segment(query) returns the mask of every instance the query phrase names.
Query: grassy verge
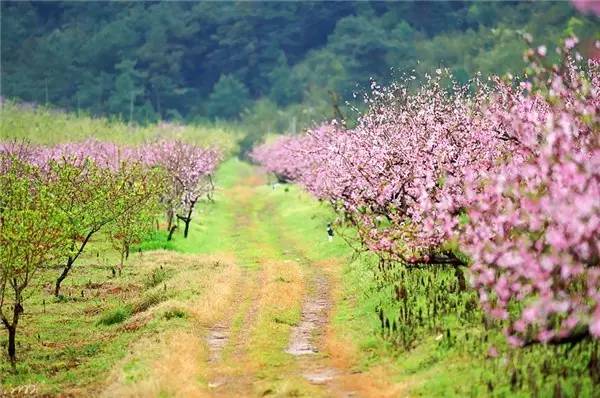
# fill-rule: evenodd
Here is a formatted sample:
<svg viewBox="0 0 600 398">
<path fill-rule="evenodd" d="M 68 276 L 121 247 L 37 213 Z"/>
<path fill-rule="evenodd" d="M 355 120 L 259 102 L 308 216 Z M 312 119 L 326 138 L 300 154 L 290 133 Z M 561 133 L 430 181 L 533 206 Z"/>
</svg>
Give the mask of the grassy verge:
<svg viewBox="0 0 600 398">
<path fill-rule="evenodd" d="M 215 267 L 212 259 L 161 251 L 140 254 L 130 261 L 122 276 L 113 278 L 109 267 L 87 257 L 73 269 L 73 274 L 65 285 L 63 298 L 59 300 L 51 297 L 49 286 L 40 286 L 26 302 L 25 315 L 20 326 L 18 337 L 18 372 L 14 375 L 4 357 L 1 363 L 2 387 L 8 391 L 18 385 L 35 385 L 38 393 L 77 392 L 82 389 L 92 391 L 104 383 L 104 376 L 128 351 L 128 347 L 141 336 L 158 335 L 170 330 L 188 329 L 191 315 L 189 303 L 204 292 L 214 278 L 222 271 L 222 267 Z M 48 273 L 46 281 L 54 274 Z"/>
</svg>

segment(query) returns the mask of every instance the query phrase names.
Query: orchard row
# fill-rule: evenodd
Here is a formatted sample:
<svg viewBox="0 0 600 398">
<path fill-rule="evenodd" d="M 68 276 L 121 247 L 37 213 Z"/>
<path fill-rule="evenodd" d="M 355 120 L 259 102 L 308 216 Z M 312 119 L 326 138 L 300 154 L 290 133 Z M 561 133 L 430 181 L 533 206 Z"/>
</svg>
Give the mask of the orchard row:
<svg viewBox="0 0 600 398">
<path fill-rule="evenodd" d="M 116 268 L 120 274 L 131 247 L 142 240 L 158 223 L 161 213 L 165 213 L 170 240 L 175 229 L 175 217 L 185 222 L 184 234 L 186 238 L 195 204 L 204 196 L 211 198 L 213 187 L 211 176 L 220 159 L 219 152 L 178 141 L 161 141 L 137 147 L 120 147 L 112 143 L 89 140 L 47 147 L 18 142 L 0 143 L 0 267 L 0 318 L 9 335 L 8 354 L 14 365 L 16 357 L 15 337 L 27 289 L 40 274 L 47 275 L 49 270 L 56 269 L 55 296 L 59 297 L 61 284 L 68 275 L 92 238 L 100 232 L 107 236 L 120 255 L 120 261 Z"/>
<path fill-rule="evenodd" d="M 468 269 L 469 280 L 478 293 L 483 310 L 505 325 L 509 342 L 517 346 L 539 343 L 557 343 L 600 337 L 600 71 L 599 61 L 583 61 L 573 50 L 578 39 L 570 38 L 557 51 L 562 61 L 552 65 L 543 46 L 527 53 L 529 76 L 522 80 L 493 78 L 484 83 L 476 79 L 462 86 L 440 69 L 418 88 L 410 77 L 386 88 L 373 83 L 371 94 L 364 97 L 369 109 L 352 129 L 337 121 L 319 126 L 300 136 L 285 137 L 254 149 L 253 158 L 282 180 L 296 181 L 321 200 L 328 201 L 339 214 L 338 224 L 353 225 L 362 247 L 378 255 L 382 272 L 391 264 L 400 263 L 410 269 L 442 265 Z"/>
</svg>

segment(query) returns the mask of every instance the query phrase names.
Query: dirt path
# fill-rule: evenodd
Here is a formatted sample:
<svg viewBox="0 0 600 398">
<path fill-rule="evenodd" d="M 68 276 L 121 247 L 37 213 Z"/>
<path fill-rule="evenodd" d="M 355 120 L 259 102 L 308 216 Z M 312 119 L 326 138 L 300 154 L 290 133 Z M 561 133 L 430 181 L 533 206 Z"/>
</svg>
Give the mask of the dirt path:
<svg viewBox="0 0 600 398">
<path fill-rule="evenodd" d="M 356 396 L 356 392 L 348 391 L 337 382 L 342 371 L 334 367 L 326 361 L 328 354 L 325 349 L 324 344 L 325 335 L 331 306 L 330 287 L 326 277 L 321 274 L 316 274 L 312 281 L 312 289 L 303 306 L 301 323 L 295 328 L 290 338 L 290 342 L 286 352 L 297 357 L 302 371 L 302 376 L 311 383 L 317 385 L 324 385 L 332 395 L 345 397 Z"/>
<path fill-rule="evenodd" d="M 285 352 L 295 356 L 313 355 L 319 352 L 317 345 L 317 338 L 323 334 L 324 327 L 327 322 L 328 311 L 331 305 L 330 301 L 328 284 L 326 280 L 323 276 L 319 275 L 312 283 L 314 291 L 308 296 L 303 304 L 300 324 L 294 328 L 290 339 L 290 343 Z"/>
<path fill-rule="evenodd" d="M 218 302 L 219 316 L 203 317 L 202 311 L 215 312 L 216 308 L 209 305 L 197 309 L 200 319 L 211 319 L 198 325 L 196 334 L 200 336 L 194 367 L 187 363 L 185 375 L 176 368 L 190 361 L 190 355 L 186 355 L 186 361 L 167 361 L 174 356 L 167 345 L 154 363 L 174 363 L 170 373 L 184 376 L 193 387 L 175 391 L 174 396 L 241 397 L 278 396 L 333 397 L 370 397 L 391 396 L 372 382 L 367 374 L 357 374 L 351 370 L 352 361 L 347 356 L 342 359 L 336 343 L 332 343 L 330 321 L 335 302 L 335 272 L 340 273 L 340 268 L 326 270 L 318 263 L 311 261 L 307 249 L 290 230 L 279 213 L 281 209 L 267 188 L 265 176 L 254 169 L 246 167 L 237 176 L 236 183 L 223 190 L 217 200 L 222 201 L 223 210 L 232 220 L 225 230 L 223 239 L 230 244 L 226 257 L 233 259 L 239 271 L 235 278 L 222 278 L 223 290 L 229 294 L 213 293 L 224 298 Z M 165 390 L 160 386 L 153 386 L 155 391 Z"/>
<path fill-rule="evenodd" d="M 284 232 L 280 230 L 280 239 L 288 249 L 288 253 L 298 257 L 309 276 L 308 289 L 302 307 L 301 323 L 293 329 L 286 352 L 297 358 L 302 376 L 310 383 L 324 388 L 328 397 L 356 397 L 363 396 L 349 386 L 345 384 L 343 376 L 347 377 L 351 375 L 351 371 L 334 365 L 329 359 L 331 354 L 328 350 L 327 341 L 327 332 L 333 306 L 332 285 L 330 278 L 320 266 L 309 259 L 295 244 L 292 240 L 286 240 Z"/>
</svg>

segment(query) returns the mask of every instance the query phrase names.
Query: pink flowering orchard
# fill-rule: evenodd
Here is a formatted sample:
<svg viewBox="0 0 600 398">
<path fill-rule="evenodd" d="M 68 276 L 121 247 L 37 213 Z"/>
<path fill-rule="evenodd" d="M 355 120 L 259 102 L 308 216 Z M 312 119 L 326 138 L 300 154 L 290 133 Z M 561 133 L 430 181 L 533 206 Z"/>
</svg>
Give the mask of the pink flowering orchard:
<svg viewBox="0 0 600 398">
<path fill-rule="evenodd" d="M 518 345 L 532 341 L 555 342 L 591 333 L 596 338 L 600 337 L 600 271 L 599 267 L 600 245 L 600 105 L 599 64 L 591 63 L 582 70 L 569 63 L 563 71 L 552 73 L 548 85 L 522 99 L 521 103 L 534 102 L 529 98 L 543 95 L 548 101 L 541 107 L 529 104 L 525 113 L 520 103 L 495 115 L 510 128 L 512 147 L 511 157 L 501 161 L 484 180 L 472 171 L 466 181 L 467 195 L 471 198 L 468 210 L 468 222 L 461 234 L 462 245 L 474 261 L 471 270 L 485 308 L 494 316 L 511 321 L 510 333 L 512 342 Z M 510 311 L 516 301 L 518 305 L 517 311 Z"/>
<path fill-rule="evenodd" d="M 221 160 L 221 156 L 217 150 L 203 148 L 177 140 L 173 141 L 164 140 L 141 147 L 141 157 L 146 164 L 162 168 L 166 172 L 169 183 L 169 187 L 163 196 L 163 201 L 166 207 L 168 229 L 172 231 L 174 216 L 183 221 L 185 225 L 184 235 L 187 239 L 192 215 L 196 204 L 201 197 L 206 196 L 210 198 L 214 188 L 212 178 L 212 174 Z"/>
<path fill-rule="evenodd" d="M 185 222 L 184 237 L 188 235 L 189 225 L 195 205 L 202 195 L 211 195 L 213 187 L 210 175 L 219 163 L 221 157 L 217 151 L 178 141 L 162 141 L 137 147 L 120 146 L 114 143 L 89 139 L 84 141 L 60 144 L 48 147 L 19 142 L 0 143 L 0 155 L 7 160 L 17 159 L 40 169 L 47 180 L 53 182 L 53 195 L 59 199 L 60 209 L 65 216 L 63 231 L 69 243 L 67 253 L 60 266 L 60 273 L 55 283 L 54 294 L 59 297 L 62 282 L 66 278 L 92 238 L 100 231 L 109 230 L 113 243 L 121 253 L 121 261 L 117 268 L 121 271 L 124 259 L 128 256 L 130 246 L 140 240 L 154 220 L 158 201 L 167 206 L 170 224 L 174 214 Z"/>
<path fill-rule="evenodd" d="M 353 129 L 345 129 L 337 123 L 324 124 L 300 136 L 289 136 L 256 148 L 252 154 L 254 159 L 282 179 L 299 183 L 317 197 L 329 201 L 345 221 L 356 227 L 362 245 L 379 255 L 383 262 L 396 260 L 408 265 L 443 264 L 468 267 L 473 287 L 477 290 L 483 307 L 489 315 L 506 322 L 509 341 L 516 345 L 573 341 L 589 335 L 600 338 L 600 148 L 599 63 L 574 62 L 569 54 L 577 39 L 571 38 L 559 52 L 564 62 L 550 67 L 545 46 L 528 52 L 532 76 L 521 83 L 494 78 L 484 84 L 477 80 L 459 86 L 444 70 L 438 70 L 419 88 L 414 91 L 401 82 L 384 89 L 373 83 L 371 95 L 365 98 L 370 107 Z"/>
<path fill-rule="evenodd" d="M 132 164 L 140 163 L 148 167 L 158 167 L 164 171 L 168 180 L 161 197 L 167 209 L 169 230 L 175 217 L 184 221 L 186 226 L 184 233 L 187 238 L 191 218 L 195 205 L 202 196 L 211 197 L 214 188 L 211 176 L 221 160 L 221 155 L 218 150 L 201 147 L 178 140 L 162 140 L 137 147 L 127 146 L 120 146 L 114 143 L 90 139 L 80 142 L 73 142 L 47 147 L 20 142 L 12 142 L 0 143 L 0 153 L 10 154 L 47 169 L 51 162 L 68 164 L 74 167 L 85 168 L 90 161 L 94 166 L 114 173 Z"/>
<path fill-rule="evenodd" d="M 153 227 L 160 201 L 168 205 L 170 210 L 186 223 L 185 234 L 186 238 L 194 206 L 202 195 L 210 195 L 213 188 L 210 176 L 220 160 L 219 152 L 176 141 L 163 141 L 138 147 L 122 147 L 112 143 L 91 140 L 45 147 L 16 141 L 0 143 L 0 178 L 3 188 L 0 197 L 0 261 L 2 268 L 0 283 L 0 319 L 9 334 L 8 354 L 14 369 L 16 362 L 16 339 L 17 325 L 22 312 L 23 294 L 41 268 L 58 267 L 59 273 L 54 285 L 54 296 L 60 296 L 62 282 L 67 278 L 91 239 L 101 231 L 105 231 L 120 254 L 120 262 L 116 266 L 120 274 L 132 245 L 141 242 Z"/>
</svg>

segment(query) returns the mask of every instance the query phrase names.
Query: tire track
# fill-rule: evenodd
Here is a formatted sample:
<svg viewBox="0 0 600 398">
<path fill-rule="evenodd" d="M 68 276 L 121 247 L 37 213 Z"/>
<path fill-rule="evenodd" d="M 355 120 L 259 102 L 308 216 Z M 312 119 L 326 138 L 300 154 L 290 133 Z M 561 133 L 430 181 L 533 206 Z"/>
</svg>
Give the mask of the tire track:
<svg viewBox="0 0 600 398">
<path fill-rule="evenodd" d="M 357 393 L 345 387 L 341 379 L 349 373 L 333 366 L 327 359 L 329 355 L 324 348 L 326 333 L 329 324 L 332 305 L 331 284 L 328 277 L 323 270 L 307 257 L 294 240 L 290 238 L 282 227 L 283 223 L 279 220 L 273 223 L 273 216 L 277 217 L 277 207 L 271 198 L 265 208 L 269 214 L 270 218 L 267 222 L 276 227 L 274 229 L 279 239 L 279 246 L 287 248 L 282 253 L 293 258 L 301 264 L 307 275 L 307 290 L 302 306 L 300 323 L 293 328 L 288 345 L 285 352 L 296 358 L 303 378 L 313 385 L 321 386 L 327 390 L 327 396 L 342 397 L 358 397 Z"/>
<path fill-rule="evenodd" d="M 260 309 L 261 296 L 265 281 L 264 270 L 253 271 L 247 266 L 261 261 L 247 254 L 252 248 L 260 247 L 261 243 L 256 237 L 255 233 L 257 226 L 253 218 L 255 211 L 252 198 L 255 194 L 254 189 L 256 176 L 251 175 L 250 179 L 246 179 L 229 190 L 228 195 L 234 215 L 236 230 L 230 234 L 240 238 L 239 243 L 234 249 L 236 256 L 244 268 L 241 286 L 237 289 L 240 293 L 231 304 L 231 308 L 237 310 L 237 316 L 233 313 L 228 317 L 214 325 L 207 334 L 206 339 L 210 353 L 208 360 L 208 365 L 211 369 L 212 376 L 208 384 L 212 396 L 249 396 L 252 388 L 253 372 L 247 365 L 247 353 L 249 349 L 251 333 L 256 326 L 257 315 Z M 235 325 L 237 317 L 239 324 Z"/>
</svg>

